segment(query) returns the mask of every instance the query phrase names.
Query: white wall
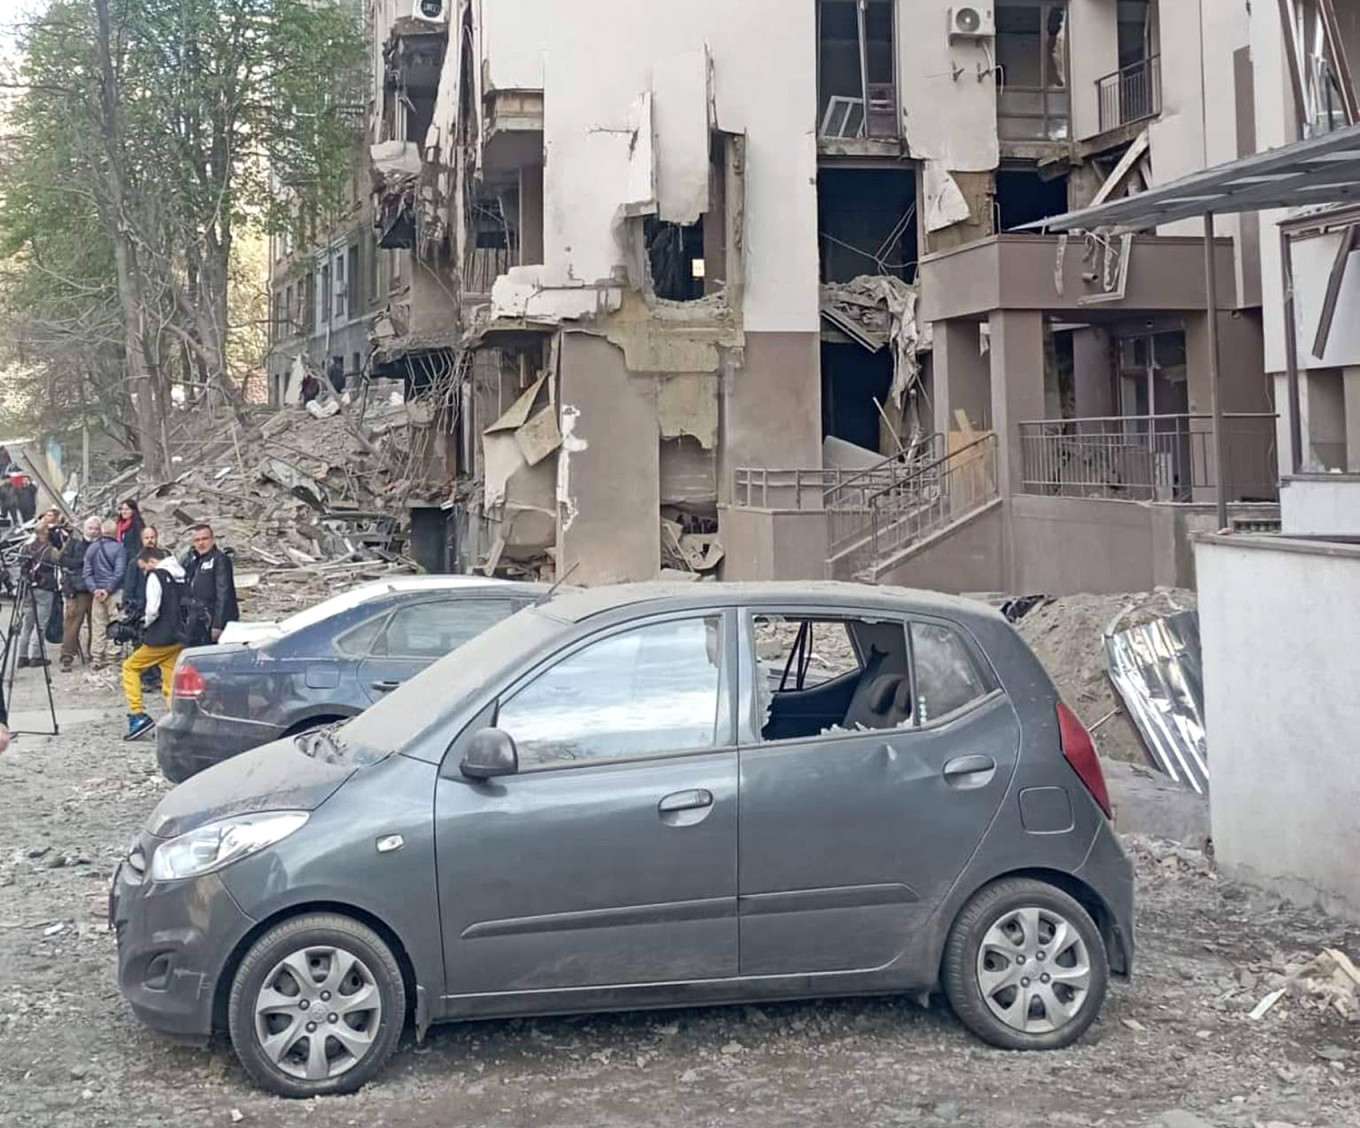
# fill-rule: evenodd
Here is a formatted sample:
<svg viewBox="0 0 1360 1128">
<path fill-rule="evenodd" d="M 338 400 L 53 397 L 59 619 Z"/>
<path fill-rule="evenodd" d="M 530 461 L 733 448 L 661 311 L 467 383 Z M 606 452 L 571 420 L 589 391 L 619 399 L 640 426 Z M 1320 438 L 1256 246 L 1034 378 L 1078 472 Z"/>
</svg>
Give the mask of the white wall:
<svg viewBox="0 0 1360 1128">
<path fill-rule="evenodd" d="M 1331 911 L 1360 919 L 1360 760 L 1355 743 L 1360 729 L 1360 650 L 1360 546 L 1330 546 L 1330 556 L 1305 543 L 1236 536 L 1197 544 L 1196 559 L 1206 704 L 1212 828 L 1216 857 L 1226 873 L 1266 883 L 1297 899 L 1320 901 Z"/>
<path fill-rule="evenodd" d="M 1319 478 L 1293 478 L 1281 482 L 1281 517 L 1284 534 L 1294 536 L 1337 536 L 1360 537 L 1360 482 L 1335 476 Z"/>
<path fill-rule="evenodd" d="M 948 36 L 948 9 L 959 6 L 955 0 L 897 0 L 898 97 L 905 108 L 905 128 L 909 151 L 914 158 L 943 162 L 948 171 L 976 172 L 995 169 L 999 163 L 996 110 L 997 90 L 991 67 L 995 59 L 995 43 L 979 46 L 967 41 L 951 43 Z M 814 7 L 809 0 L 800 6 Z M 786 1 L 784 9 L 796 7 Z M 962 70 L 956 79 L 954 69 Z"/>
<path fill-rule="evenodd" d="M 654 71 L 707 47 L 712 60 L 714 108 L 719 129 L 748 134 L 744 321 L 747 332 L 816 331 L 819 325 L 816 188 L 816 36 L 814 4 L 779 0 L 691 0 L 684 4 L 653 0 L 480 0 L 486 77 L 491 87 L 543 88 L 545 96 L 545 283 L 553 287 L 593 287 L 617 276 L 627 260 L 616 229 L 618 207 L 629 195 L 629 156 L 639 100 L 654 89 Z M 665 122 L 668 107 L 662 105 L 658 92 L 657 123 Z"/>
</svg>

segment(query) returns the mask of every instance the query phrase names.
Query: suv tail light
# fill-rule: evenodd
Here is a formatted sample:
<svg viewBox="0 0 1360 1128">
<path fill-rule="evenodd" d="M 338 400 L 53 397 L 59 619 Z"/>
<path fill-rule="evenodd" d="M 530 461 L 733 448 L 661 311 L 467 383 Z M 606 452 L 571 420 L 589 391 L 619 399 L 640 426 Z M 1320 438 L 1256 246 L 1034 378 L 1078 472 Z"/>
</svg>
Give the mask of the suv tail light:
<svg viewBox="0 0 1360 1128">
<path fill-rule="evenodd" d="M 1063 754 L 1107 818 L 1114 818 L 1105 780 L 1096 749 L 1089 733 L 1077 716 L 1065 705 L 1060 702 L 1057 708 Z"/>
<path fill-rule="evenodd" d="M 196 699 L 202 695 L 205 690 L 205 682 L 202 675 L 195 666 L 187 662 L 181 662 L 175 669 L 173 681 L 172 694 L 175 699 L 189 700 Z"/>
</svg>

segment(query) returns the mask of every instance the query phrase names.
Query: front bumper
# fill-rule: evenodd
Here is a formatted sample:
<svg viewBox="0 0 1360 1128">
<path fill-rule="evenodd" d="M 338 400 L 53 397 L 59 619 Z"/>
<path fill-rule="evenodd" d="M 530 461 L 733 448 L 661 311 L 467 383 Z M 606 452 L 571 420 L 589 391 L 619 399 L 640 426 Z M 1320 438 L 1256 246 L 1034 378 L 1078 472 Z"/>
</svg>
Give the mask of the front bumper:
<svg viewBox="0 0 1360 1128">
<path fill-rule="evenodd" d="M 119 987 L 138 1018 L 152 1028 L 181 1038 L 204 1040 L 212 1034 L 215 993 L 228 958 L 255 922 L 238 907 L 217 873 L 183 881 L 156 883 L 124 861 L 115 873 L 109 899 L 109 924 L 117 939 Z"/>
<path fill-rule="evenodd" d="M 280 734 L 278 727 L 257 722 L 206 714 L 193 702 L 176 702 L 173 708 L 156 724 L 157 760 L 163 775 L 172 783 L 181 783 L 215 764 L 277 739 Z"/>
</svg>

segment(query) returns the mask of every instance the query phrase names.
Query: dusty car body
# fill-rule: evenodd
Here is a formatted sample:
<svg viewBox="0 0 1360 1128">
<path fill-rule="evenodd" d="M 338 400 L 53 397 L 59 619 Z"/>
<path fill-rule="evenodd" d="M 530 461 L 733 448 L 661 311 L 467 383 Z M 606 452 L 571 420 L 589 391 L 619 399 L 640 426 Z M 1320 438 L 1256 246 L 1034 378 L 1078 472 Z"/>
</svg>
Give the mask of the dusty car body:
<svg viewBox="0 0 1360 1128">
<path fill-rule="evenodd" d="M 230 624 L 217 645 L 186 650 L 176 668 L 170 709 L 156 728 L 158 764 L 168 780 L 179 783 L 215 763 L 271 741 L 353 717 L 471 637 L 528 605 L 548 588 L 468 576 L 405 577 L 359 586 L 277 623 Z"/>
<path fill-rule="evenodd" d="M 1036 1050 L 1069 1044 L 1096 1019 L 1110 974 L 1128 975 L 1134 955 L 1132 870 L 1113 833 L 1095 749 L 1030 651 L 1001 616 L 978 604 L 917 592 L 850 584 L 629 585 L 561 595 L 496 625 L 346 725 L 255 750 L 203 773 L 164 797 L 114 877 L 109 914 L 118 939 L 120 988 L 148 1025 L 196 1039 L 224 1026 L 255 1081 L 290 1097 L 353 1090 L 377 1073 L 408 1019 L 419 1033 L 441 1020 L 943 989 L 965 1025 L 994 1044 Z"/>
</svg>

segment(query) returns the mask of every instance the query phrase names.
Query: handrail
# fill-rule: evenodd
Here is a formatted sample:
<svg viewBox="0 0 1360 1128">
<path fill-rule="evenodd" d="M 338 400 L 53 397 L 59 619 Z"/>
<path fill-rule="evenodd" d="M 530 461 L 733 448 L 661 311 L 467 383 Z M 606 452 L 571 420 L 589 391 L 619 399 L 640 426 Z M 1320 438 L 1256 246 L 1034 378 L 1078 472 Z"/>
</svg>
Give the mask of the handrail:
<svg viewBox="0 0 1360 1128">
<path fill-rule="evenodd" d="M 869 498 L 870 505 L 880 498 L 900 489 L 914 478 L 928 478 L 932 471 L 938 471 L 945 468 L 953 460 L 959 459 L 968 452 L 987 444 L 995 445 L 996 439 L 994 433 L 988 433 L 968 444 L 939 458 L 931 463 L 914 469 L 903 481 L 884 488 Z"/>
<path fill-rule="evenodd" d="M 1149 68 L 1155 63 L 1160 63 L 1160 53 L 1154 53 L 1140 60 L 1134 62 L 1106 75 L 1099 77 L 1095 81 L 1098 86 L 1113 79 L 1116 79 L 1126 74 Z"/>
<path fill-rule="evenodd" d="M 909 460 L 912 450 L 905 450 L 885 458 L 881 461 L 854 474 L 850 477 L 826 489 L 827 494 L 842 488 L 851 488 L 863 479 L 877 474 L 895 465 L 907 467 L 913 466 Z M 921 445 L 924 448 L 933 444 L 937 444 L 943 436 L 937 432 L 925 437 Z"/>
</svg>

